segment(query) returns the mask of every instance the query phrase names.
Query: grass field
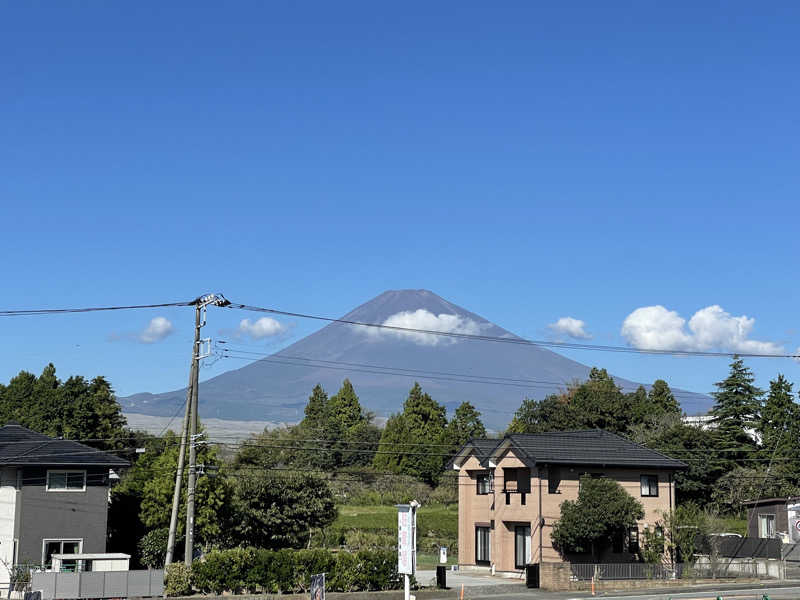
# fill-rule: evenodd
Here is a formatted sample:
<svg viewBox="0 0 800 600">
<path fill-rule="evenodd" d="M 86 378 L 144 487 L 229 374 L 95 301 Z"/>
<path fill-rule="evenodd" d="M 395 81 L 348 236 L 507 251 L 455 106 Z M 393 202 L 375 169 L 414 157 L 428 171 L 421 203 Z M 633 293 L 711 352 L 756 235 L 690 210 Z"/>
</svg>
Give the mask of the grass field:
<svg viewBox="0 0 800 600">
<path fill-rule="evenodd" d="M 333 527 L 341 529 L 359 529 L 367 531 L 382 531 L 388 533 L 397 533 L 397 509 L 393 506 L 362 506 L 340 505 L 338 519 L 334 522 Z M 446 507 L 441 505 L 436 505 L 430 507 L 422 506 L 417 512 L 418 538 L 428 536 L 432 537 L 457 539 L 458 535 L 457 530 L 458 517 L 457 506 Z"/>
<path fill-rule="evenodd" d="M 438 548 L 441 544 L 448 547 L 448 564 L 457 564 L 457 529 L 458 517 L 457 506 L 446 507 L 441 505 L 423 506 L 418 510 L 417 519 L 418 567 L 422 569 L 431 569 L 439 564 Z M 343 531 L 355 531 L 367 534 L 380 535 L 381 545 L 387 547 L 395 547 L 397 532 L 397 509 L 393 506 L 368 506 L 340 505 L 338 517 L 331 527 Z"/>
</svg>

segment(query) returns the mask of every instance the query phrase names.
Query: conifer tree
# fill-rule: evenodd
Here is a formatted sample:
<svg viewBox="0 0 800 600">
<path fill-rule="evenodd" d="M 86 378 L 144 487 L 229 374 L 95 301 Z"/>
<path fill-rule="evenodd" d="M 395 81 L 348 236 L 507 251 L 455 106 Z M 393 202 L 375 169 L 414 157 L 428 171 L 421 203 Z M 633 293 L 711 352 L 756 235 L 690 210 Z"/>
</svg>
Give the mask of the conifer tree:
<svg viewBox="0 0 800 600">
<path fill-rule="evenodd" d="M 754 385 L 755 378 L 751 370 L 745 366 L 742 360 L 737 356 L 730 365 L 730 372 L 726 379 L 715 384 L 718 391 L 714 392 L 715 403 L 711 411 L 716 431 L 724 457 L 742 463 L 748 452 L 756 448 L 752 433 L 758 425 L 761 405 L 760 400 L 764 392 Z"/>
<path fill-rule="evenodd" d="M 451 420 L 448 424 L 446 433 L 451 451 L 455 451 L 472 438 L 482 438 L 486 437 L 486 430 L 480 418 L 481 414 L 468 402 L 464 402 L 458 406 Z"/>
<path fill-rule="evenodd" d="M 380 439 L 379 450 L 374 459 L 374 466 L 379 469 L 412 476 L 434 485 L 440 477 L 444 461 L 443 443 L 446 439 L 445 433 L 447 424 L 445 408 L 423 392 L 419 384 L 415 382 L 405 402 L 402 413 L 394 415 L 388 421 Z"/>
<path fill-rule="evenodd" d="M 659 412 L 666 414 L 681 414 L 681 408 L 670 388 L 666 381 L 658 378 L 653 384 L 648 394 L 648 398 L 652 407 Z"/>
</svg>

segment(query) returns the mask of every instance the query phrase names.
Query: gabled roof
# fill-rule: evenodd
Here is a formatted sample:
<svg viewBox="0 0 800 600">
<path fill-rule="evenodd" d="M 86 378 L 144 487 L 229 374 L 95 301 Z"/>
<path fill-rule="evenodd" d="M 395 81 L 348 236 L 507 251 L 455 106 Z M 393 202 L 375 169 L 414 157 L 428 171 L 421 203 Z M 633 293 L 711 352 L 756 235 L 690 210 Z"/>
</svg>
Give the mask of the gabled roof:
<svg viewBox="0 0 800 600">
<path fill-rule="evenodd" d="M 98 466 L 121 467 L 128 466 L 129 462 L 115 455 L 95 449 L 80 443 L 69 440 L 55 439 L 43 434 L 28 429 L 13 421 L 0 428 L 0 465 L 62 466 Z"/>
<path fill-rule="evenodd" d="M 527 434 L 512 434 L 500 440 L 472 440 L 466 444 L 451 463 L 454 469 L 460 466 L 459 459 L 469 455 L 463 452 L 468 449 L 480 457 L 482 465 L 488 467 L 509 449 L 524 463 L 531 467 L 542 464 L 621 466 L 678 469 L 688 468 L 685 463 L 630 441 L 620 436 L 601 430 L 584 430 Z M 490 443 L 493 445 L 492 450 L 486 451 Z"/>
</svg>

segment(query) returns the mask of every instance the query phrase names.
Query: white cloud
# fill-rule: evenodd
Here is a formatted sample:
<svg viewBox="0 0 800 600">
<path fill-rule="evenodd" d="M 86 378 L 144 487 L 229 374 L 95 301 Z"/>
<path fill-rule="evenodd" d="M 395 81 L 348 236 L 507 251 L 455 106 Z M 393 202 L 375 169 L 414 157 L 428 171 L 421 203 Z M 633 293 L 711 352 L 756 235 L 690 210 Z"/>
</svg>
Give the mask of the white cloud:
<svg viewBox="0 0 800 600">
<path fill-rule="evenodd" d="M 474 320 L 454 314 L 442 314 L 436 315 L 425 309 L 419 309 L 415 311 L 404 311 L 393 314 L 384 321 L 383 325 L 394 327 L 465 334 L 479 334 L 482 326 Z M 430 333 L 373 328 L 368 328 L 368 334 L 374 337 L 385 335 L 406 339 L 420 345 L 434 346 L 450 343 L 454 343 L 456 339 Z"/>
<path fill-rule="evenodd" d="M 746 316 L 733 316 L 717 304 L 699 310 L 688 320 L 688 329 L 686 320 L 677 313 L 659 305 L 638 308 L 628 315 L 623 323 L 621 333 L 632 347 L 644 349 L 705 351 L 716 350 L 745 353 L 778 354 L 784 351 L 783 346 L 773 342 L 748 339 L 756 320 Z"/>
<path fill-rule="evenodd" d="M 167 318 L 158 316 L 152 319 L 144 330 L 136 336 L 139 342 L 150 344 L 163 340 L 173 332 L 174 328 L 172 324 Z"/>
<path fill-rule="evenodd" d="M 554 323 L 548 325 L 548 328 L 555 333 L 559 335 L 565 335 L 574 339 L 580 339 L 587 340 L 592 338 L 592 335 L 585 330 L 586 323 L 582 320 L 576 319 L 572 317 L 561 317 Z"/>
<path fill-rule="evenodd" d="M 250 319 L 243 319 L 240 323 L 237 331 L 238 335 L 242 335 L 247 336 L 255 340 L 259 340 L 269 337 L 273 337 L 286 331 L 286 327 L 278 321 L 269 317 L 263 317 L 251 323 Z"/>
</svg>

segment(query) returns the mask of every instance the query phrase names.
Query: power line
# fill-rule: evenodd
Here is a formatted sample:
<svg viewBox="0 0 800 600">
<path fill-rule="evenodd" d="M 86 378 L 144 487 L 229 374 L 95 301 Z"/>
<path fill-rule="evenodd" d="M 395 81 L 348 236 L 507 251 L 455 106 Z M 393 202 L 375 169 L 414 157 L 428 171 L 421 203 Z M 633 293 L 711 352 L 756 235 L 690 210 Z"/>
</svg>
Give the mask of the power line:
<svg viewBox="0 0 800 600">
<path fill-rule="evenodd" d="M 176 302 L 135 305 L 73 308 L 24 309 L 14 310 L 0 310 L 0 316 L 24 316 L 47 315 L 61 314 L 84 313 L 107 311 L 131 310 L 146 309 L 189 306 L 194 304 L 194 300 L 184 302 Z"/>
<path fill-rule="evenodd" d="M 228 358 L 300 366 L 304 366 L 365 373 L 403 376 L 424 379 L 516 387 L 525 389 L 538 388 L 551 389 L 555 386 L 568 387 L 575 383 L 583 382 L 552 381 L 484 375 L 475 375 L 443 371 L 435 371 L 353 362 L 317 359 L 290 355 L 244 350 L 227 346 L 228 342 L 221 340 L 216 343 L 227 345 L 222 350 L 222 358 Z M 698 392 L 672 391 L 673 396 L 700 402 L 697 396 L 704 395 Z M 639 386 L 617 385 L 622 390 L 635 391 Z M 261 356 L 266 358 L 255 359 L 251 356 Z"/>
<path fill-rule="evenodd" d="M 538 346 L 571 349 L 674 356 L 734 357 L 763 358 L 800 358 L 799 354 L 774 354 L 680 350 L 645 349 L 617 346 L 529 339 L 518 337 L 507 337 L 483 335 L 405 327 L 357 321 L 341 318 L 335 318 L 283 310 L 236 303 L 232 303 L 226 308 L 279 315 L 363 327 L 410 333 L 432 335 L 460 339 L 513 344 L 531 346 Z"/>
</svg>

